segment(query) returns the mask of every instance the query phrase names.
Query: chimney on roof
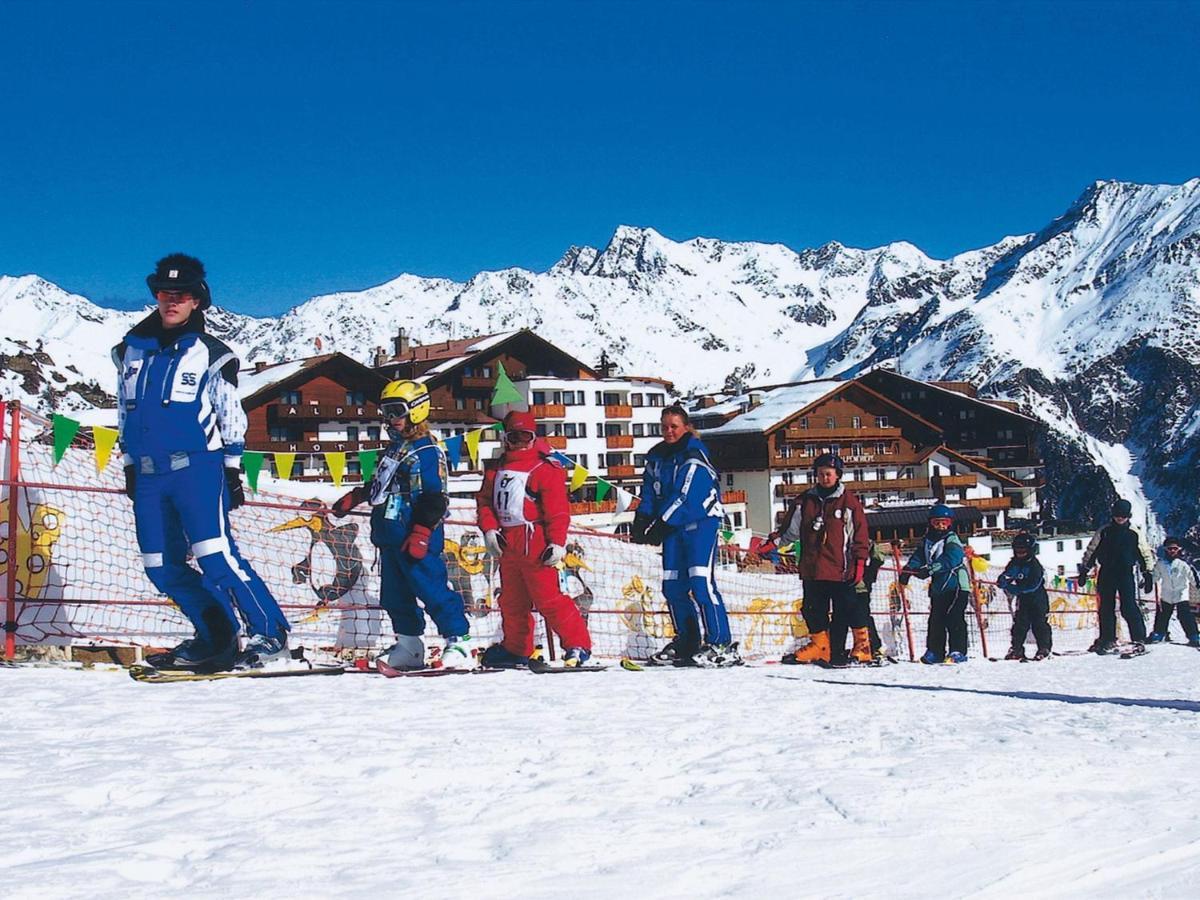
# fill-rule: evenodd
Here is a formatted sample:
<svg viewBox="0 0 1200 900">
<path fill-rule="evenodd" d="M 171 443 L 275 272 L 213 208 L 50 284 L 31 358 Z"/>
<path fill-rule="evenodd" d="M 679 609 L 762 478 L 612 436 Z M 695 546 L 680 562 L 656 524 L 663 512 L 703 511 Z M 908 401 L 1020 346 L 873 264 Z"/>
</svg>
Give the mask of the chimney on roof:
<svg viewBox="0 0 1200 900">
<path fill-rule="evenodd" d="M 710 395 L 704 395 L 699 400 L 699 409 L 705 409 L 710 408 L 716 405 L 716 399 Z"/>
<path fill-rule="evenodd" d="M 264 361 L 256 361 L 254 371 L 256 373 L 260 373 L 268 367 L 268 363 Z"/>
<path fill-rule="evenodd" d="M 409 348 L 409 339 L 405 329 L 400 327 L 397 335 L 394 339 L 394 355 L 398 357 L 408 352 Z"/>
<path fill-rule="evenodd" d="M 386 365 L 388 357 L 383 347 L 375 347 L 373 355 L 373 368 L 381 368 Z"/>
<path fill-rule="evenodd" d="M 747 411 L 751 410 L 762 404 L 764 399 L 764 394 L 759 391 L 751 391 L 748 395 L 748 402 Z"/>
<path fill-rule="evenodd" d="M 597 365 L 597 372 L 600 378 L 611 378 L 616 367 L 607 356 L 606 350 L 602 350 L 601 356 Z"/>
</svg>

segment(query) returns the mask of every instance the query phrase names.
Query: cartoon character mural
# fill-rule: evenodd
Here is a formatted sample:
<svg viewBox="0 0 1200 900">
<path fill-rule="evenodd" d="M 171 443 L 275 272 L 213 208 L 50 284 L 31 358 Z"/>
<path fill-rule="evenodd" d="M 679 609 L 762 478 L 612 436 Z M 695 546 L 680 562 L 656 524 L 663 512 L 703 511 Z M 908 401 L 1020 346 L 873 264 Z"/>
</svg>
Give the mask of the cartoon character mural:
<svg viewBox="0 0 1200 900">
<path fill-rule="evenodd" d="M 66 520 L 64 511 L 44 503 L 35 503 L 28 513 L 28 523 L 18 514 L 15 555 L 15 597 L 26 599 L 42 599 L 50 580 L 55 559 L 54 552 Z M 64 637 L 73 631 L 68 623 L 57 621 L 61 607 L 35 604 L 20 606 L 18 614 L 18 636 L 23 642 L 40 641 L 51 636 Z M 9 500 L 0 501 L 0 581 L 7 578 L 9 566 L 14 562 L 10 557 L 12 545 L 8 532 L 8 512 Z M 49 615 L 55 622 L 43 621 Z"/>
</svg>

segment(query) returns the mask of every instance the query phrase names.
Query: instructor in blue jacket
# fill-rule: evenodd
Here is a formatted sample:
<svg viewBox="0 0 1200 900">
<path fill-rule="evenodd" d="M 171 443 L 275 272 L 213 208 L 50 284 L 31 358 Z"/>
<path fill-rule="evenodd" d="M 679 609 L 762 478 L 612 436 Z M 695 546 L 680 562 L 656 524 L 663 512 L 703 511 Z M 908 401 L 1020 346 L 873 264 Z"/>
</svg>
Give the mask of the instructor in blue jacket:
<svg viewBox="0 0 1200 900">
<path fill-rule="evenodd" d="M 205 333 L 204 311 L 212 304 L 202 262 L 179 252 L 163 258 L 146 281 L 158 308 L 131 329 L 112 353 L 118 372 L 118 421 L 128 495 L 133 499 L 138 542 L 146 572 L 155 587 L 173 600 L 195 628 L 195 635 L 171 650 L 146 657 L 153 667 L 217 671 L 234 667 L 253 667 L 287 654 L 288 622 L 267 587 L 239 554 L 230 529 L 228 512 L 245 501 L 239 474 L 247 420 L 236 392 L 238 360 L 223 342 Z M 243 625 L 247 636 L 245 647 L 239 649 L 238 635 Z M 200 572 L 187 563 L 189 551 L 199 566 Z"/>
<path fill-rule="evenodd" d="M 632 542 L 663 546 L 663 589 L 677 636 L 648 660 L 651 665 L 699 666 L 717 669 L 741 664 L 736 643 L 732 642 L 728 615 L 713 575 L 717 560 L 717 539 L 723 518 L 718 475 L 701 440 L 692 432 L 687 412 L 680 405 L 666 406 L 661 417 L 663 440 L 650 450 L 646 460 L 641 495 L 631 533 Z"/>
</svg>

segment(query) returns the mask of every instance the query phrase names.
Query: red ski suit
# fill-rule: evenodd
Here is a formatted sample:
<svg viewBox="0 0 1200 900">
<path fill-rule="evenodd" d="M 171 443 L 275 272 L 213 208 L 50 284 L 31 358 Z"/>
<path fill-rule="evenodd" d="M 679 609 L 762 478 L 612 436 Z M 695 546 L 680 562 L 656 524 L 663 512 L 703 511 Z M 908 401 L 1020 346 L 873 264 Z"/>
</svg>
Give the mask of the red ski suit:
<svg viewBox="0 0 1200 900">
<path fill-rule="evenodd" d="M 550 629 L 559 636 L 563 648 L 591 649 L 590 633 L 575 603 L 560 590 L 557 569 L 541 563 L 542 554 L 550 544 L 565 546 L 570 518 L 565 473 L 559 465 L 544 457 L 548 449 L 541 440 L 528 449 L 507 450 L 498 462 L 485 464 L 484 482 L 476 498 L 479 524 L 484 531 L 499 530 L 506 542 L 500 561 L 501 592 L 499 597 L 504 647 L 515 655 L 528 656 L 534 651 L 534 608 L 543 615 Z"/>
</svg>

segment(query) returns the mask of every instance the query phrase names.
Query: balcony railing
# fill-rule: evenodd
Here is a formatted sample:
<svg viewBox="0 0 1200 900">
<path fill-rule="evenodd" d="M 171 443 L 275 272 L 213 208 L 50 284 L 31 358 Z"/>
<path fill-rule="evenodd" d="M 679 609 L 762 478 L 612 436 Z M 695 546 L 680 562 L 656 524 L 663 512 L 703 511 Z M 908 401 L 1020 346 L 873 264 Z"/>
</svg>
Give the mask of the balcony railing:
<svg viewBox="0 0 1200 900">
<path fill-rule="evenodd" d="M 784 431 L 785 439 L 793 441 L 826 442 L 835 440 L 841 442 L 883 438 L 899 438 L 901 429 L 894 427 L 880 428 L 872 426 L 857 429 L 846 426 L 831 429 L 819 426 L 815 427 L 803 428 L 796 426 L 788 426 Z"/>
<path fill-rule="evenodd" d="M 896 478 L 898 479 L 850 480 L 843 480 L 847 488 L 857 491 L 866 490 L 898 490 L 929 489 L 929 482 L 924 478 Z"/>
<path fill-rule="evenodd" d="M 560 419 L 566 417 L 566 406 L 563 404 L 534 404 L 530 406 L 530 413 L 537 419 L 551 419 L 555 418 Z"/>
<path fill-rule="evenodd" d="M 491 378 L 474 376 L 463 376 L 461 379 L 461 386 L 466 389 L 492 389 L 495 384 L 495 379 Z"/>
<path fill-rule="evenodd" d="M 977 474 L 972 473 L 957 475 L 936 475 L 932 476 L 931 483 L 935 485 L 935 490 L 937 484 L 940 483 L 942 487 L 973 487 L 977 486 L 978 480 Z"/>
<path fill-rule="evenodd" d="M 605 405 L 605 417 L 608 419 L 628 419 L 632 418 L 633 412 L 632 406 L 626 405 Z"/>
<path fill-rule="evenodd" d="M 628 449 L 632 449 L 634 445 L 634 438 L 630 435 L 610 435 L 606 437 L 606 446 L 608 450 Z"/>
<path fill-rule="evenodd" d="M 959 501 L 962 505 L 974 507 L 982 511 L 999 510 L 1011 508 L 1012 504 L 1011 498 L 1005 496 L 995 498 L 966 498 Z"/>
<path fill-rule="evenodd" d="M 493 424 L 496 420 L 484 410 L 431 408 L 429 417 L 431 421 L 441 423 L 452 423 L 464 425 L 480 425 Z"/>
<path fill-rule="evenodd" d="M 631 465 L 617 465 L 615 466 L 608 466 L 606 472 L 608 478 L 616 478 L 633 477 L 636 473 L 635 467 Z"/>
<path fill-rule="evenodd" d="M 268 421 L 290 421 L 313 418 L 320 419 L 360 419 L 378 420 L 381 415 L 374 404 L 315 404 L 311 403 L 287 404 L 277 402 L 266 405 Z"/>
<path fill-rule="evenodd" d="M 606 500 L 604 501 L 595 501 L 573 502 L 569 504 L 571 516 L 595 514 L 616 513 L 616 500 Z"/>
<path fill-rule="evenodd" d="M 352 452 L 387 448 L 388 441 L 356 441 L 328 439 L 318 441 L 308 440 L 256 442 L 252 445 L 247 445 L 246 449 L 264 453 L 285 452 L 310 453 L 333 452 Z"/>
<path fill-rule="evenodd" d="M 727 504 L 746 503 L 746 491 L 726 491 L 722 493 L 722 503 Z"/>
<path fill-rule="evenodd" d="M 566 437 L 557 435 L 550 435 L 545 438 L 550 447 L 557 450 L 565 450 L 567 447 L 567 443 L 568 439 Z"/>
</svg>

